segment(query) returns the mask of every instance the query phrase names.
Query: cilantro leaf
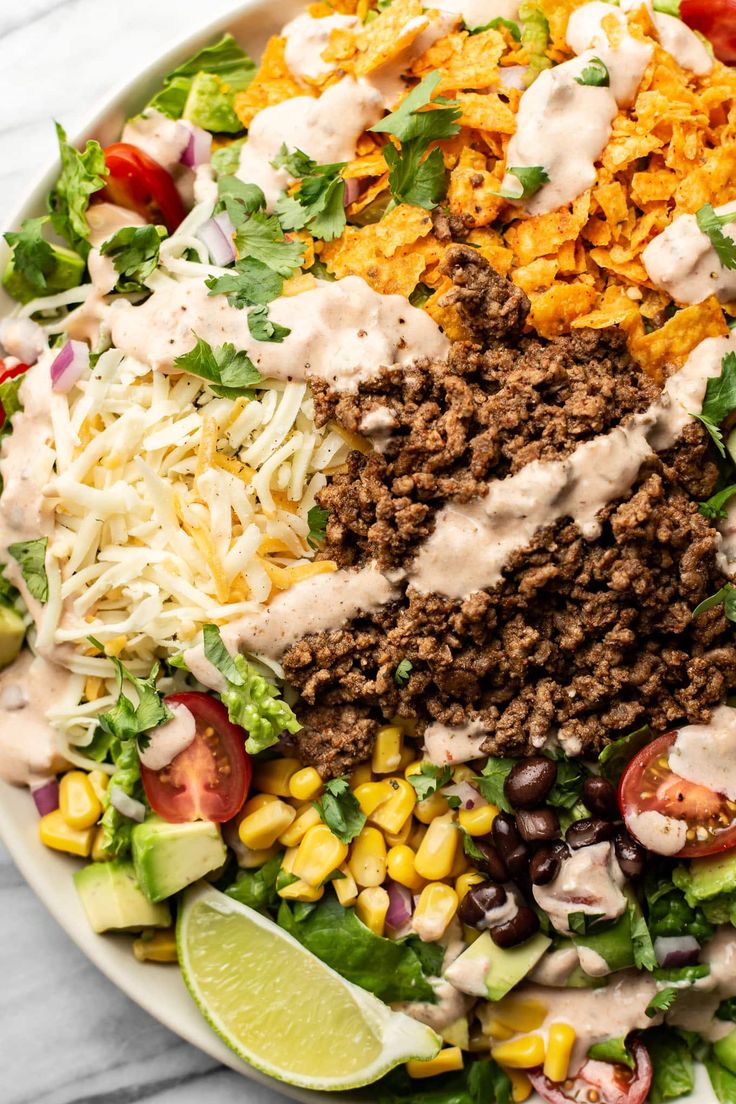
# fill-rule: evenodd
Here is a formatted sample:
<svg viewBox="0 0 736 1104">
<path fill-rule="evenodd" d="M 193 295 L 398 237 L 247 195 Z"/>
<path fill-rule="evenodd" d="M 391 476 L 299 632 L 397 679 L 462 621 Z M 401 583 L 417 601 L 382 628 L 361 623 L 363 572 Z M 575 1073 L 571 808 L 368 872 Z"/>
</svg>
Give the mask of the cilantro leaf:
<svg viewBox="0 0 736 1104">
<path fill-rule="evenodd" d="M 300 185 L 292 195 L 283 194 L 277 202 L 275 210 L 282 226 L 289 231 L 307 227 L 315 238 L 331 241 L 342 233 L 346 223 L 344 198 L 345 186 L 340 174 L 346 163 L 339 163 L 319 165 L 299 149 L 289 152 L 288 147 L 284 144 L 272 165 L 277 168 L 285 168 L 290 175 L 301 179 Z"/>
<path fill-rule="evenodd" d="M 416 791 L 418 800 L 422 800 L 436 793 L 438 789 L 451 781 L 452 777 L 452 769 L 448 766 L 439 766 L 425 761 L 421 763 L 419 772 L 409 775 L 408 780 Z"/>
<path fill-rule="evenodd" d="M 545 184 L 550 182 L 550 178 L 546 170 L 541 166 L 533 166 L 529 167 L 508 167 L 506 173 L 517 177 L 522 187 L 521 192 L 513 192 L 506 190 L 500 190 L 494 194 L 506 199 L 522 201 L 533 197 Z"/>
<path fill-rule="evenodd" d="M 718 215 L 711 204 L 705 204 L 696 212 L 696 219 L 698 227 L 709 239 L 723 267 L 730 270 L 736 270 L 736 241 L 723 233 L 722 227 L 736 221 L 736 211 L 726 214 Z"/>
<path fill-rule="evenodd" d="M 450 138 L 459 132 L 460 128 L 456 121 L 462 113 L 458 103 L 440 96 L 433 100 L 433 93 L 441 81 L 442 75 L 438 70 L 428 74 L 402 101 L 396 110 L 380 120 L 370 128 L 371 132 L 386 133 L 397 137 L 402 144 L 417 139 L 423 141 L 425 145 L 430 141 Z M 432 105 L 433 110 L 425 112 L 420 109 Z"/>
<path fill-rule="evenodd" d="M 504 784 L 516 761 L 512 758 L 497 758 L 491 757 L 475 783 L 480 790 L 486 801 L 497 806 L 504 812 L 512 812 L 511 807 L 505 795 Z"/>
<path fill-rule="evenodd" d="M 318 505 L 314 505 L 309 510 L 307 516 L 307 520 L 309 527 L 309 532 L 307 538 L 307 543 L 315 552 L 326 539 L 326 526 L 329 515 L 328 510 Z"/>
<path fill-rule="evenodd" d="M 590 64 L 583 69 L 581 76 L 575 78 L 576 83 L 583 86 L 602 87 L 610 87 L 610 74 L 608 69 L 604 62 L 597 56 L 592 58 Z"/>
<path fill-rule="evenodd" d="M 45 559 L 48 542 L 47 537 L 15 543 L 8 546 L 8 552 L 19 564 L 22 576 L 30 594 L 41 603 L 46 603 L 49 595 L 49 587 L 45 564 Z"/>
<path fill-rule="evenodd" d="M 723 611 L 727 619 L 736 623 L 736 586 L 730 583 L 727 583 L 714 594 L 704 600 L 693 610 L 692 617 L 694 618 L 707 611 L 720 605 L 723 605 Z"/>
<path fill-rule="evenodd" d="M 470 35 L 475 35 L 491 29 L 496 30 L 500 29 L 501 27 L 505 28 L 516 42 L 521 42 L 521 30 L 518 23 L 503 17 L 498 16 L 486 23 L 468 28 Z"/>
<path fill-rule="evenodd" d="M 265 194 L 257 185 L 245 182 L 233 175 L 225 175 L 218 178 L 218 211 L 226 211 L 235 227 L 239 226 L 242 222 L 255 213 L 264 210 L 266 206 Z"/>
<path fill-rule="evenodd" d="M 235 243 L 240 257 L 251 257 L 262 262 L 283 277 L 288 278 L 300 267 L 304 256 L 305 244 L 299 240 L 286 240 L 277 216 L 257 211 L 236 227 Z"/>
<path fill-rule="evenodd" d="M 657 968 L 657 960 L 651 935 L 640 906 L 636 900 L 629 900 L 628 911 L 631 939 L 636 968 L 651 971 Z"/>
<path fill-rule="evenodd" d="M 265 305 L 258 305 L 251 308 L 248 313 L 248 323 L 250 334 L 255 340 L 279 343 L 292 332 L 289 328 L 269 320 L 268 307 Z"/>
<path fill-rule="evenodd" d="M 289 151 L 287 144 L 283 143 L 277 155 L 271 162 L 272 167 L 279 169 L 284 169 L 292 176 L 296 178 L 302 178 L 312 174 L 319 164 L 298 148 Z M 325 166 L 325 168 L 344 167 L 341 165 L 335 166 Z"/>
<path fill-rule="evenodd" d="M 421 308 L 427 303 L 434 293 L 434 289 L 421 282 L 419 282 L 409 296 L 409 300 L 413 307 Z"/>
<path fill-rule="evenodd" d="M 357 799 L 350 788 L 348 778 L 336 778 L 327 782 L 321 797 L 313 803 L 323 821 L 343 844 L 348 844 L 362 831 L 366 821 L 366 816 L 361 810 Z"/>
<path fill-rule="evenodd" d="M 250 256 L 236 262 L 233 272 L 220 277 L 209 277 L 205 282 L 212 296 L 223 294 L 227 296 L 229 304 L 237 309 L 243 309 L 248 306 L 267 304 L 281 295 L 283 288 L 283 278 L 266 265 Z"/>
<path fill-rule="evenodd" d="M 699 513 L 710 520 L 719 520 L 727 517 L 726 505 L 736 493 L 736 484 L 732 484 L 722 489 L 706 501 L 699 503 Z"/>
<path fill-rule="evenodd" d="M 406 657 L 400 661 L 395 670 L 394 675 L 394 681 L 397 686 L 402 687 L 408 682 L 410 673 L 413 668 L 413 664 Z"/>
<path fill-rule="evenodd" d="M 100 249 L 101 254 L 112 257 L 114 267 L 121 277 L 117 284 L 122 291 L 140 290 L 145 280 L 157 267 L 159 259 L 161 241 L 168 235 L 164 226 L 145 225 L 147 226 L 124 227 L 103 243 Z"/>
<path fill-rule="evenodd" d="M 52 248 L 43 237 L 42 228 L 49 220 L 48 215 L 24 220 L 19 232 L 8 232 L 3 235 L 13 252 L 13 263 L 15 271 L 21 275 L 32 290 L 38 295 L 42 295 L 47 289 L 47 278 L 55 268 L 56 264 Z"/>
<path fill-rule="evenodd" d="M 402 147 L 401 154 L 391 145 L 386 145 L 383 150 L 384 156 L 389 169 L 389 187 L 395 203 L 404 203 L 429 210 L 437 206 L 447 194 L 447 174 L 441 149 L 435 147 L 423 161 L 423 147 L 417 142 L 411 142 Z"/>
<path fill-rule="evenodd" d="M 460 832 L 463 843 L 464 854 L 471 859 L 483 861 L 485 857 L 477 845 L 474 839 L 470 834 L 463 826 L 458 824 L 458 828 Z"/>
<path fill-rule="evenodd" d="M 90 247 L 87 241 L 90 230 L 86 217 L 90 196 L 104 187 L 106 178 L 109 174 L 102 149 L 97 141 L 88 140 L 85 150 L 81 152 L 67 142 L 66 134 L 62 126 L 56 122 L 56 128 L 60 152 L 61 172 L 56 184 L 50 193 L 48 201 L 53 227 L 72 247 L 86 257 Z"/>
<path fill-rule="evenodd" d="M 678 996 L 678 989 L 673 987 L 668 987 L 658 991 L 650 1001 L 645 1010 L 648 1017 L 652 1018 L 660 1012 L 665 1012 L 671 1008 Z"/>
<path fill-rule="evenodd" d="M 177 357 L 174 362 L 175 367 L 206 380 L 217 395 L 234 398 L 262 380 L 260 374 L 245 351 L 237 351 L 230 342 L 214 348 L 196 335 L 196 345 L 192 350 Z"/>
</svg>

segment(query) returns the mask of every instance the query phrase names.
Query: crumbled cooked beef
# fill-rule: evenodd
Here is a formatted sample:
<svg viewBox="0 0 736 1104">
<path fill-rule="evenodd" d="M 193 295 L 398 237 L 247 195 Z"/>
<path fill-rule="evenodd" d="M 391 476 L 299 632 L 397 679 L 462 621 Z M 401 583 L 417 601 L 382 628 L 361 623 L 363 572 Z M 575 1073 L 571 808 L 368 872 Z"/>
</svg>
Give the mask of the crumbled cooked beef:
<svg viewBox="0 0 736 1104">
<path fill-rule="evenodd" d="M 520 336 L 531 305 L 524 291 L 499 275 L 477 251 L 468 246 L 455 246 L 447 252 L 442 269 L 452 280 L 454 287 L 444 296 L 443 305 L 458 305 L 471 338 L 484 348 L 496 342 Z"/>
<path fill-rule="evenodd" d="M 378 722 L 364 716 L 359 708 L 343 705 L 338 709 L 327 707 L 302 708 L 298 714 L 303 727 L 297 734 L 288 738 L 288 745 L 302 761 L 314 765 L 324 779 L 344 775 L 369 757 Z"/>
<path fill-rule="evenodd" d="M 435 237 L 442 242 L 454 241 L 459 242 L 465 241 L 473 226 L 472 220 L 467 221 L 464 217 L 452 213 L 447 209 L 437 207 L 432 212 L 432 221 Z"/>
</svg>

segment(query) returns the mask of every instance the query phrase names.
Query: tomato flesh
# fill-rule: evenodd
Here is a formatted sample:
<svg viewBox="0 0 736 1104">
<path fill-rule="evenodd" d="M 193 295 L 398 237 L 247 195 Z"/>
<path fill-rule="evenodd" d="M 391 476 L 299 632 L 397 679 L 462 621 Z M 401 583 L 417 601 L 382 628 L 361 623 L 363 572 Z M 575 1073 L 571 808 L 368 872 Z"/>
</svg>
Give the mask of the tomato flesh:
<svg viewBox="0 0 736 1104">
<path fill-rule="evenodd" d="M 631 817 L 649 811 L 655 811 L 665 816 L 686 822 L 689 836 L 687 844 L 676 854 L 678 858 L 701 857 L 736 847 L 736 804 L 723 795 L 679 776 L 669 767 L 669 755 L 678 733 L 673 731 L 656 739 L 644 748 L 632 759 L 622 777 L 619 790 L 619 804 L 628 829 L 636 837 L 635 822 L 632 827 Z"/>
<path fill-rule="evenodd" d="M 536 1092 L 548 1104 L 588 1104 L 593 1099 L 599 1104 L 644 1104 L 651 1086 L 653 1069 L 647 1049 L 638 1039 L 629 1041 L 629 1048 L 635 1059 L 635 1067 L 633 1071 L 622 1065 L 592 1060 L 587 1061 L 575 1076 L 562 1083 L 551 1082 L 539 1068 L 527 1072 Z"/>
<path fill-rule="evenodd" d="M 681 0 L 680 10 L 682 19 L 693 29 L 700 32 L 712 42 L 717 58 L 728 64 L 736 64 L 736 0 Z"/>
<path fill-rule="evenodd" d="M 5 362 L 0 359 L 0 383 L 18 377 L 28 371 L 29 366 L 23 363 L 18 364 L 10 367 L 6 367 Z M 6 418 L 6 412 L 0 402 L 0 428 L 4 425 Z"/>
<path fill-rule="evenodd" d="M 154 771 L 141 764 L 142 781 L 151 808 L 168 822 L 181 823 L 201 819 L 222 823 L 235 817 L 245 803 L 252 775 L 251 759 L 245 750 L 246 732 L 229 721 L 226 708 L 214 698 L 204 693 L 187 692 L 167 697 L 166 702 L 182 704 L 193 714 L 196 724 L 195 740 L 164 769 Z"/>
<path fill-rule="evenodd" d="M 132 144 L 123 142 L 110 145 L 104 151 L 105 160 L 109 173 L 105 187 L 97 193 L 97 197 L 136 212 L 148 222 L 165 225 L 171 234 L 185 217 L 185 209 L 171 174 L 145 152 Z"/>
</svg>

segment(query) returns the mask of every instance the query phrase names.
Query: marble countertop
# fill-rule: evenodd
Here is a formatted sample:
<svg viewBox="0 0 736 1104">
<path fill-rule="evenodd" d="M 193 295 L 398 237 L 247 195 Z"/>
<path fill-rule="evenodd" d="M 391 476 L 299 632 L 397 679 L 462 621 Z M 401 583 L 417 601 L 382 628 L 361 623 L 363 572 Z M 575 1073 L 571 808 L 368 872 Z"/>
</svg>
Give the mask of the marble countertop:
<svg viewBox="0 0 736 1104">
<path fill-rule="evenodd" d="M 83 956 L 44 910 L 0 846 L 0 1101 L 5 1104 L 197 1104 L 283 1104 L 283 1096 L 252 1084 L 169 1033 L 118 991 Z M 0 11 L 0 227 L 5 227 L 11 212 L 53 155 L 55 144 L 52 119 L 57 119 L 73 134 L 87 114 L 122 81 L 205 22 L 238 6 L 230 0 L 35 0 L 1 0 Z"/>
</svg>

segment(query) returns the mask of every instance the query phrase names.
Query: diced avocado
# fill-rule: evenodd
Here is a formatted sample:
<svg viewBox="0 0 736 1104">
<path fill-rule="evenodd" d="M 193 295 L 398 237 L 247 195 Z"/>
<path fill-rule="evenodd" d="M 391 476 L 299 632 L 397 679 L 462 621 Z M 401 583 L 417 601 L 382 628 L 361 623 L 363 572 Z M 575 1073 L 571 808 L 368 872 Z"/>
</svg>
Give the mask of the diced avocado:
<svg viewBox="0 0 736 1104">
<path fill-rule="evenodd" d="M 224 864 L 227 854 L 218 825 L 207 821 L 198 821 L 174 824 L 157 817 L 152 817 L 132 830 L 132 852 L 137 878 L 144 893 L 153 902 L 162 901 Z"/>
<path fill-rule="evenodd" d="M 573 942 L 578 949 L 586 949 L 601 957 L 607 964 L 609 973 L 632 967 L 635 963 L 634 951 L 631 934 L 631 923 L 628 910 L 619 917 L 615 923 L 598 931 L 594 929 L 586 935 L 573 936 Z M 584 970 L 584 955 L 581 961 Z"/>
<path fill-rule="evenodd" d="M 720 1063 L 733 1073 L 736 1074 L 736 1028 L 726 1036 L 715 1043 L 713 1048 L 716 1057 Z"/>
<path fill-rule="evenodd" d="M 82 281 L 85 268 L 85 260 L 77 253 L 61 245 L 50 244 L 54 260 L 54 267 L 46 276 L 46 288 L 42 295 L 51 295 L 78 286 Z M 5 269 L 2 282 L 5 289 L 11 297 L 23 304 L 39 297 L 39 292 L 29 284 L 25 276 L 16 270 L 12 255 Z"/>
<path fill-rule="evenodd" d="M 4 669 L 16 659 L 22 646 L 25 636 L 25 624 L 19 614 L 14 610 L 8 607 L 0 607 L 0 669 Z"/>
<path fill-rule="evenodd" d="M 210 132 L 229 133 L 237 133 L 243 130 L 243 125 L 235 113 L 233 105 L 234 97 L 234 90 L 231 84 L 216 74 L 199 71 L 193 79 L 184 110 L 184 118 Z"/>
<path fill-rule="evenodd" d="M 138 930 L 150 927 L 168 927 L 171 923 L 171 915 L 168 905 L 151 903 L 143 893 L 137 881 L 133 865 L 130 861 L 117 861 L 92 863 L 77 872 L 74 877 L 76 887 L 89 922 L 95 932 Z"/>
<path fill-rule="evenodd" d="M 484 996 L 493 1001 L 501 1000 L 510 990 L 528 974 L 551 944 L 551 940 L 540 932 L 519 946 L 508 949 L 499 948 L 493 941 L 489 932 L 485 930 L 478 939 L 452 963 L 446 972 L 447 978 L 462 991 L 475 995 Z"/>
<path fill-rule="evenodd" d="M 461 1017 L 442 1030 L 440 1033 L 444 1042 L 449 1046 L 457 1046 L 467 1050 L 469 1046 L 469 1031 L 468 1018 L 467 1015 Z"/>
<path fill-rule="evenodd" d="M 691 861 L 686 886 L 682 885 L 689 903 L 694 903 L 714 897 L 719 894 L 733 892 L 736 888 L 736 853 L 731 852 Z"/>
<path fill-rule="evenodd" d="M 604 987 L 607 983 L 607 979 L 605 976 L 595 977 L 585 973 L 581 966 L 577 966 L 564 982 L 564 987 L 574 989 L 592 989 Z"/>
</svg>

